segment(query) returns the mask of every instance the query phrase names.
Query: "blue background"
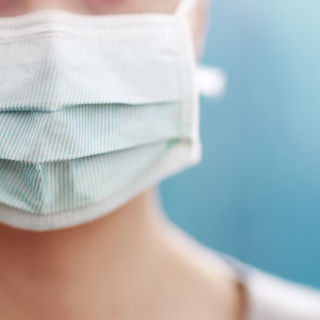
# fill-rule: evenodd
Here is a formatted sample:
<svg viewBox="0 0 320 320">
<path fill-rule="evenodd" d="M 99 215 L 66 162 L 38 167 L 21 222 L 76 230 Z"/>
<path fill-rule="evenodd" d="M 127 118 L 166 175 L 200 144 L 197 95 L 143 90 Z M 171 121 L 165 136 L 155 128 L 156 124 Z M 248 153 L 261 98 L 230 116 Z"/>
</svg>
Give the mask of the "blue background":
<svg viewBox="0 0 320 320">
<path fill-rule="evenodd" d="M 225 70 L 228 76 L 228 85 L 224 98 L 216 100 L 203 99 L 201 109 L 201 134 L 203 146 L 203 159 L 200 165 L 166 181 L 161 185 L 164 207 L 170 219 L 207 246 L 235 256 L 243 261 L 287 278 L 320 288 L 320 94 L 320 0 L 242 0 L 213 0 L 211 7 L 211 23 L 203 62 L 215 65 Z"/>
</svg>

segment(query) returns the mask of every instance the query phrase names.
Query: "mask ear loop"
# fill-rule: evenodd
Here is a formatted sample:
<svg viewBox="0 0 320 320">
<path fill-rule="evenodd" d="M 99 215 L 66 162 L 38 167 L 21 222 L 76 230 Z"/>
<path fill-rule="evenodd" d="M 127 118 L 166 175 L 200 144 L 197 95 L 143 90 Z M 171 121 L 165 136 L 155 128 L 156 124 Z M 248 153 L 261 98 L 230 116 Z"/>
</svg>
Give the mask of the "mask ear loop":
<svg viewBox="0 0 320 320">
<path fill-rule="evenodd" d="M 189 13 L 195 4 L 197 0 L 180 0 L 179 4 L 175 11 L 175 15 L 185 15 Z"/>
<path fill-rule="evenodd" d="M 198 90 L 200 94 L 209 98 L 221 96 L 225 90 L 227 79 L 226 74 L 221 70 L 217 68 L 201 65 L 200 64 L 196 66 L 195 73 L 195 77 L 197 78 Z M 197 0 L 180 0 L 180 1 L 175 11 L 175 16 L 185 16 L 191 11 L 195 4 Z"/>
</svg>

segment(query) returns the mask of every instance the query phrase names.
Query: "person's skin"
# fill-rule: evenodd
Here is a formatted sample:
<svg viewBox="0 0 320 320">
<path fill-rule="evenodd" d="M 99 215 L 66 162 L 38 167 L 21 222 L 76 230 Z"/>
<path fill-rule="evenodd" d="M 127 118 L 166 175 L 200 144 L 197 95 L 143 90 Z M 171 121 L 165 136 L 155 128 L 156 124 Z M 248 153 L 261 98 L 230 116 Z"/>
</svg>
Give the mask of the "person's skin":
<svg viewBox="0 0 320 320">
<path fill-rule="evenodd" d="M 91 222 L 74 227 L 53 231 L 35 232 L 12 228 L 4 224 L 0 224 L 0 319 L 13 320 L 71 320 L 179 320 L 237 320 L 242 319 L 244 311 L 243 293 L 232 270 L 226 263 L 186 234 L 169 221 L 162 209 L 155 188 L 150 188 L 113 212 Z M 88 14 L 128 13 L 137 12 L 173 12 L 179 0 L 14 0 L 16 7 L 6 7 L 6 0 L 0 0 L 0 15 L 4 16 L 21 14 L 43 8 L 57 7 Z M 190 17 L 195 39 L 203 28 L 203 0 L 199 0 Z"/>
</svg>

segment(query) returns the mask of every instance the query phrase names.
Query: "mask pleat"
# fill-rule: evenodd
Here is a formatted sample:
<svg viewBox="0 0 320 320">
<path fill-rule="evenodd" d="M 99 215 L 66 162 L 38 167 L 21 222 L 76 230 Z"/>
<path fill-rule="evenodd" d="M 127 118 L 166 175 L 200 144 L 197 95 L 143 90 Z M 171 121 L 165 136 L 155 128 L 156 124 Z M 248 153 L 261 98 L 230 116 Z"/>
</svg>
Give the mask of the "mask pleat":
<svg viewBox="0 0 320 320">
<path fill-rule="evenodd" d="M 33 165 L 20 162 L 5 160 L 0 160 L 0 179 L 2 182 L 0 185 L 0 202 L 37 214 L 47 214 L 84 206 L 100 201 L 118 191 L 139 177 L 139 175 L 149 168 L 175 144 L 178 140 L 171 140 L 162 142 L 155 143 L 130 149 L 76 160 L 47 163 L 39 165 Z"/>
<path fill-rule="evenodd" d="M 176 35 L 175 25 L 146 27 L 142 25 L 116 29 L 107 26 L 103 29 L 88 28 L 83 30 L 71 29 L 71 31 L 60 22 L 52 21 L 43 25 L 44 31 L 40 32 L 31 31 L 23 35 L 10 33 L 0 39 L 0 112 L 11 111 L 27 111 L 50 112 L 77 106 L 88 104 L 118 103 L 136 105 L 180 101 L 182 97 L 180 72 L 181 65 L 180 61 L 179 40 Z"/>
</svg>

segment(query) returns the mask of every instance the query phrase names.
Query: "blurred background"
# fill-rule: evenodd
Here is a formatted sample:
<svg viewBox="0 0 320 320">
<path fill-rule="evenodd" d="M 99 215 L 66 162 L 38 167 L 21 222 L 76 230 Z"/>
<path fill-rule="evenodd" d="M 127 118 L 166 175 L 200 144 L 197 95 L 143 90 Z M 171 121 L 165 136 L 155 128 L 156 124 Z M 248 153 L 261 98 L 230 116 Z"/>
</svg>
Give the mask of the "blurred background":
<svg viewBox="0 0 320 320">
<path fill-rule="evenodd" d="M 320 0 L 242 0 L 212 0 L 210 27 L 203 62 L 222 68 L 227 73 L 228 83 L 224 96 L 218 99 L 201 99 L 201 133 L 203 148 L 203 159 L 200 165 L 164 182 L 160 188 L 165 208 L 171 220 L 205 245 L 231 255 L 247 263 L 289 279 L 320 288 L 320 46 Z"/>
</svg>

